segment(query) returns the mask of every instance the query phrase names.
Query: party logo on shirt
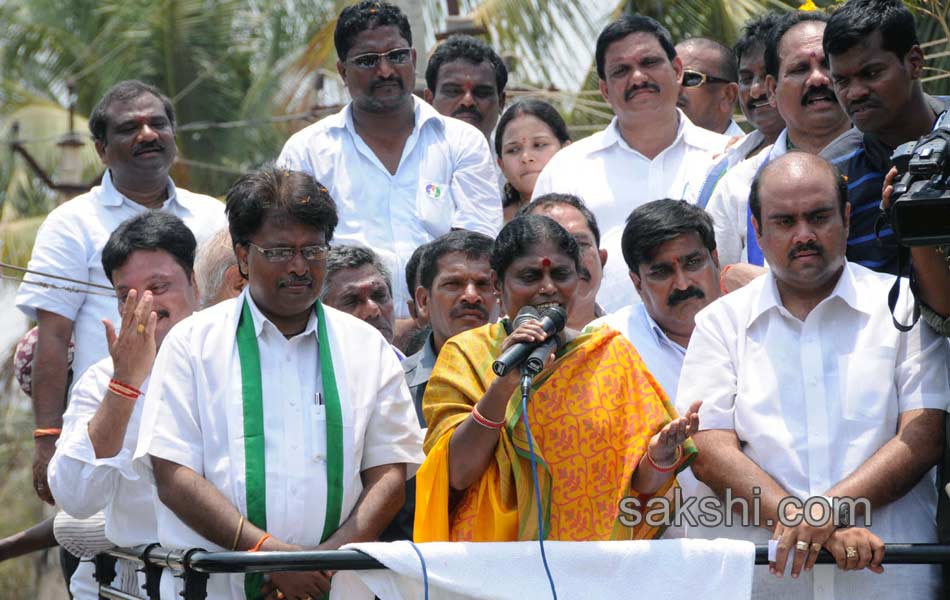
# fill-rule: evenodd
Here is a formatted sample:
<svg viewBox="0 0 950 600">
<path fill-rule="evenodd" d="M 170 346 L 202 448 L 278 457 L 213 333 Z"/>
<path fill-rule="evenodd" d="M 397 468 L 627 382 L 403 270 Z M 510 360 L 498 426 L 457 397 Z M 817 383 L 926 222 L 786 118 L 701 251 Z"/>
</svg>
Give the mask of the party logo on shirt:
<svg viewBox="0 0 950 600">
<path fill-rule="evenodd" d="M 425 186 L 425 192 L 427 196 L 434 200 L 438 200 L 443 196 L 444 192 L 444 187 L 441 185 L 433 183 L 430 183 Z"/>
</svg>

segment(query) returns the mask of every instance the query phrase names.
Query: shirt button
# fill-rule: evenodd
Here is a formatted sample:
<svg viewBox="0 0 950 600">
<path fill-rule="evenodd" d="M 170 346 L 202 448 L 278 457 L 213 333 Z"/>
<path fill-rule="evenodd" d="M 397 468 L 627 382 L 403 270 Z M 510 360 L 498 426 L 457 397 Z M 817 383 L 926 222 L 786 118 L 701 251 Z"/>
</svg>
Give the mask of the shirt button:
<svg viewBox="0 0 950 600">
<path fill-rule="evenodd" d="M 291 489 L 291 491 L 293 495 L 297 495 L 298 489 L 296 486 L 292 486 Z"/>
</svg>

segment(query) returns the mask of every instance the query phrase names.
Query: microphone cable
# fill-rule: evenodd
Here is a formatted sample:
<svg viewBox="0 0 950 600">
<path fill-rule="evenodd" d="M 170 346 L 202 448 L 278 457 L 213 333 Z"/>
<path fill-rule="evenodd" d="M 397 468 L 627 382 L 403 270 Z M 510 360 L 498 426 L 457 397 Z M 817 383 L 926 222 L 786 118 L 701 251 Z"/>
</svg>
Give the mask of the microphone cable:
<svg viewBox="0 0 950 600">
<path fill-rule="evenodd" d="M 551 590 L 553 600 L 557 600 L 557 593 L 552 574 L 547 561 L 544 543 L 545 534 L 543 529 L 542 508 L 538 472 L 537 460 L 533 445 L 533 438 L 527 416 L 527 401 L 530 389 L 530 376 L 524 375 L 522 379 L 521 389 L 522 393 L 521 401 L 522 415 L 522 421 L 525 425 L 527 436 L 531 461 L 537 511 L 538 528 L 540 551 L 543 565 Z"/>
</svg>

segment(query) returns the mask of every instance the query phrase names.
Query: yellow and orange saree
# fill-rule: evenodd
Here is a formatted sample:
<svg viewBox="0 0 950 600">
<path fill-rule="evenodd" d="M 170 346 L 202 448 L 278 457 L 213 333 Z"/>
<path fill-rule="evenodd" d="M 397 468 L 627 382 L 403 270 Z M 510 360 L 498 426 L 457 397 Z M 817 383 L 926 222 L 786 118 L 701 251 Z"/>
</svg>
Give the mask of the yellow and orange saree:
<svg viewBox="0 0 950 600">
<path fill-rule="evenodd" d="M 603 327 L 581 334 L 559 351 L 555 363 L 536 377 L 527 408 L 539 473 L 545 539 L 579 541 L 656 538 L 662 530 L 643 524 L 626 528 L 618 519 L 620 500 L 629 496 L 644 499 L 631 488 L 631 478 L 652 436 L 678 415 L 630 343 L 616 331 Z M 521 418 L 520 390 L 509 402 L 495 457 L 479 481 L 458 496 L 450 497 L 448 466 L 449 439 L 455 428 L 465 420 L 495 377 L 491 365 L 507 333 L 499 322 L 471 330 L 449 340 L 442 349 L 425 391 L 423 409 L 428 428 L 424 447 L 427 457 L 416 476 L 417 493 L 414 533 L 415 541 L 509 541 L 538 539 L 537 513 L 526 431 Z M 655 496 L 666 495 L 676 483 L 673 477 Z M 689 440 L 683 448 L 690 462 L 696 449 Z"/>
</svg>

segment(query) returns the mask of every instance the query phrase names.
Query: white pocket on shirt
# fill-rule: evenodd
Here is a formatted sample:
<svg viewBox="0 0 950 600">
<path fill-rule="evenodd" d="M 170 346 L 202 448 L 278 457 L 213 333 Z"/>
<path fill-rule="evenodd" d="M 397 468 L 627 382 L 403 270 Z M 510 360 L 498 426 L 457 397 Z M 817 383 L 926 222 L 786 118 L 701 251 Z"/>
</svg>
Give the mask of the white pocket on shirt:
<svg viewBox="0 0 950 600">
<path fill-rule="evenodd" d="M 878 423 L 896 422 L 899 409 L 895 388 L 896 348 L 878 347 L 840 356 L 838 360 L 838 393 L 844 419 L 856 421 L 872 421 Z"/>
<path fill-rule="evenodd" d="M 311 454 L 313 462 L 321 462 L 326 460 L 327 433 L 327 425 L 325 405 L 321 404 L 313 404 L 310 408 L 311 450 Z"/>
<path fill-rule="evenodd" d="M 426 230 L 436 238 L 450 231 L 453 212 L 453 203 L 450 196 L 450 184 L 442 183 L 424 179 L 420 179 L 416 197 L 416 207 L 418 215 Z"/>
</svg>

